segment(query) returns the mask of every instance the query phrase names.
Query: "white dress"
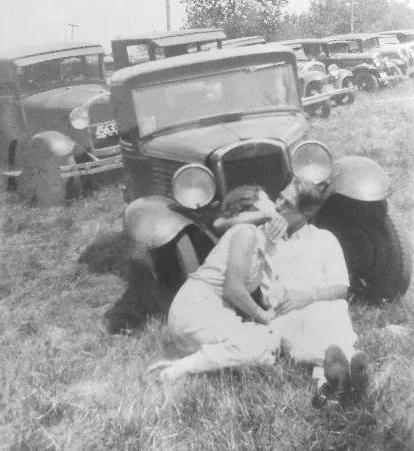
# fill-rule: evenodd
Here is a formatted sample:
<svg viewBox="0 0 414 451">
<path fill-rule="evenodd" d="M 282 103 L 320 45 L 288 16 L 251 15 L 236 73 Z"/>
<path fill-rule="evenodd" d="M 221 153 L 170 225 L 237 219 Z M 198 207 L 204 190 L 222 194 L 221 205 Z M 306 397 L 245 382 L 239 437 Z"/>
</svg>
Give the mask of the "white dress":
<svg viewBox="0 0 414 451">
<path fill-rule="evenodd" d="M 253 292 L 260 284 L 262 278 L 264 263 L 264 236 L 260 229 L 250 224 L 241 224 L 233 227 L 224 234 L 208 256 L 204 264 L 194 273 L 190 275 L 188 279 L 176 294 L 168 314 L 168 327 L 174 342 L 181 350 L 187 353 L 202 352 L 206 360 L 211 361 L 211 369 L 246 364 L 272 364 L 275 360 L 275 351 L 279 349 L 280 341 L 278 334 L 266 326 L 252 322 L 243 322 L 242 317 L 238 315 L 233 307 L 223 300 L 222 295 L 228 262 L 230 242 L 235 233 L 242 228 L 253 228 L 257 234 L 257 244 L 253 259 L 250 265 L 249 279 L 247 283 L 248 292 Z"/>
<path fill-rule="evenodd" d="M 342 250 L 336 238 L 331 232 L 317 228 L 311 225 L 305 225 L 288 240 L 279 242 L 273 256 L 269 258 L 274 277 L 273 285 L 281 284 L 288 289 L 309 291 L 313 289 L 335 285 L 349 286 L 349 279 L 346 265 Z M 354 345 L 358 337 L 353 330 L 348 310 L 348 305 L 345 298 L 331 301 L 316 302 L 300 310 L 296 310 L 275 319 L 270 325 L 272 330 L 283 337 L 283 344 L 292 358 L 298 361 L 322 365 L 326 348 L 330 345 L 339 345 L 349 360 L 354 352 Z"/>
</svg>

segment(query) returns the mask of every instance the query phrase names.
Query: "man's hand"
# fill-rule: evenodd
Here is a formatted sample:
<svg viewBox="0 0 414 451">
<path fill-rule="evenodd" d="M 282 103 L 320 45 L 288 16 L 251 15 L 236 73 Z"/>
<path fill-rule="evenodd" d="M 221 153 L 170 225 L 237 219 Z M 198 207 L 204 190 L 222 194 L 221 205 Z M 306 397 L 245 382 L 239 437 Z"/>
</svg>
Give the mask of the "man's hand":
<svg viewBox="0 0 414 451">
<path fill-rule="evenodd" d="M 313 302 L 313 298 L 311 293 L 307 291 L 291 290 L 285 290 L 285 298 L 278 305 L 274 307 L 275 315 L 280 316 L 290 312 L 293 310 L 299 310 L 309 305 Z"/>
</svg>

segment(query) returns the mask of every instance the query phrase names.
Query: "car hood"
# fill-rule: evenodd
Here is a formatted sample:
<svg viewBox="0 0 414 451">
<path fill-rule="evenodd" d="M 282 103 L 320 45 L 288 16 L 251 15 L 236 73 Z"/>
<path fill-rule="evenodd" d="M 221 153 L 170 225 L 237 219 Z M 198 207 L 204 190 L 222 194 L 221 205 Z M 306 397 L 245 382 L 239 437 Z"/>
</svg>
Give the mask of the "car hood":
<svg viewBox="0 0 414 451">
<path fill-rule="evenodd" d="M 29 109 L 50 110 L 71 111 L 73 108 L 82 106 L 88 102 L 93 97 L 107 91 L 106 86 L 95 84 L 90 84 L 86 85 L 80 85 L 58 88 L 27 96 L 22 101 L 24 107 Z"/>
<path fill-rule="evenodd" d="M 381 51 L 377 50 L 373 52 L 352 53 L 336 53 L 332 55 L 333 60 L 334 59 L 338 59 L 339 58 L 343 60 L 356 60 L 361 59 L 359 60 L 373 59 L 373 55 L 376 53 L 381 53 L 379 52 Z"/>
<path fill-rule="evenodd" d="M 307 128 L 308 124 L 302 113 L 283 114 L 279 113 L 270 117 L 261 115 L 250 118 L 244 118 L 240 121 L 228 123 L 223 123 L 210 126 L 202 126 L 184 130 L 180 129 L 175 132 L 156 137 L 145 144 L 143 148 L 145 152 L 158 158 L 171 159 L 187 163 L 204 163 L 210 153 L 221 147 L 250 139 L 273 139 L 282 141 L 289 146 L 301 138 Z"/>
</svg>

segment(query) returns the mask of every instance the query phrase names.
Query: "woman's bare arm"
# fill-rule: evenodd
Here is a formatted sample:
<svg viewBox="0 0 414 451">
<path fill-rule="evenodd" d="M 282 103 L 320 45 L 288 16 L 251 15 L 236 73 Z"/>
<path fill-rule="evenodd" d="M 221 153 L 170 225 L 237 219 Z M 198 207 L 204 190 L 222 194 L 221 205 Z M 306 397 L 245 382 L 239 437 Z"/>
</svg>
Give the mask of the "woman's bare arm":
<svg viewBox="0 0 414 451">
<path fill-rule="evenodd" d="M 248 223 L 256 225 L 260 225 L 271 219 L 271 217 L 263 212 L 259 210 L 255 211 L 248 211 L 242 212 L 235 216 L 228 218 L 220 217 L 216 219 L 213 225 L 219 232 L 224 232 L 230 228 L 235 225 Z"/>
<path fill-rule="evenodd" d="M 257 234 L 255 228 L 250 225 L 246 225 L 245 227 L 241 227 L 232 237 L 230 244 L 228 263 L 223 291 L 223 296 L 224 300 L 254 319 L 255 321 L 266 324 L 272 320 L 275 316 L 273 309 L 269 310 L 265 310 L 258 305 L 256 303 L 248 291 L 246 285 L 246 281 L 249 275 L 250 270 L 256 246 Z"/>
</svg>

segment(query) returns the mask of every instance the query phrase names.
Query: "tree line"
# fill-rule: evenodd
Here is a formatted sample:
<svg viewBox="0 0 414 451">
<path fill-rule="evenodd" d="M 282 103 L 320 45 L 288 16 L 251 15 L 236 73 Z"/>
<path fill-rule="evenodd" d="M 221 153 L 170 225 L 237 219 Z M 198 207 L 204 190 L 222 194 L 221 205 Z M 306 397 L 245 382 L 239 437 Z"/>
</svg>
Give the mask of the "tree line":
<svg viewBox="0 0 414 451">
<path fill-rule="evenodd" d="M 284 12 L 290 0 L 180 0 L 185 4 L 187 16 L 186 27 L 191 28 L 214 27 L 222 28 L 229 38 L 233 38 L 256 35 L 263 35 L 269 40 L 278 40 L 309 37 L 318 37 L 351 32 L 351 28 L 356 32 L 375 32 L 393 29 L 414 29 L 414 10 L 409 4 L 408 0 L 402 2 L 395 0 L 311 0 L 309 10 L 298 14 Z"/>
</svg>

